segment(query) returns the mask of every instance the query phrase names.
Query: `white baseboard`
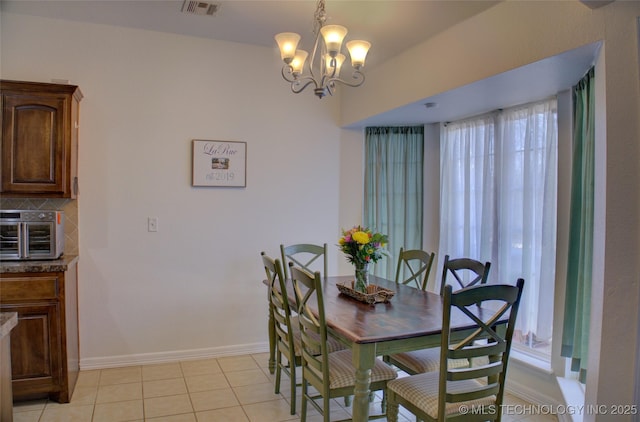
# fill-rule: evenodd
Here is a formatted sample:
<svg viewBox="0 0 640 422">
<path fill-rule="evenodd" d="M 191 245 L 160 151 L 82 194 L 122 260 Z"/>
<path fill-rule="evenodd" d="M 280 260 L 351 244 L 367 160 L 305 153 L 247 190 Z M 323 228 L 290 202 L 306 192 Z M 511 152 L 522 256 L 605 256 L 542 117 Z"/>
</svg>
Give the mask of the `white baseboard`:
<svg viewBox="0 0 640 422">
<path fill-rule="evenodd" d="M 551 397 L 544 394 L 539 390 L 531 388 L 526 385 L 509 379 L 506 384 L 506 392 L 535 406 L 541 406 L 541 411 L 548 412 L 555 411 L 557 409 L 565 409 L 567 405 L 556 398 Z M 556 414 L 559 422 L 573 422 L 571 415 L 564 412 Z"/>
<path fill-rule="evenodd" d="M 180 361 L 203 359 L 268 352 L 269 348 L 267 343 L 255 343 L 251 344 L 217 347 L 211 348 L 174 351 L 125 355 L 85 358 L 80 358 L 80 370 L 102 369 L 140 365 L 168 363 Z"/>
</svg>

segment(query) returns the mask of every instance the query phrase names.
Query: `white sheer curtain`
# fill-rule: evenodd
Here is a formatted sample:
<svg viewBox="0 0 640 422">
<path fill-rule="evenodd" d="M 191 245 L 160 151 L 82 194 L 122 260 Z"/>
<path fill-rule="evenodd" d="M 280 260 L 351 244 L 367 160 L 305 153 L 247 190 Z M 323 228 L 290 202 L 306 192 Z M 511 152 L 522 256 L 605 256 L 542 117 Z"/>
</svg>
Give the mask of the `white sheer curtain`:
<svg viewBox="0 0 640 422">
<path fill-rule="evenodd" d="M 441 208 L 440 241 L 438 259 L 440 269 L 447 253 L 451 258 L 466 257 L 482 261 L 490 260 L 492 255 L 491 246 L 491 227 L 486 225 L 486 220 L 490 221 L 493 213 L 494 194 L 494 178 L 488 173 L 492 166 L 491 162 L 494 151 L 495 129 L 495 115 L 487 115 L 476 119 L 450 123 L 443 129 L 441 151 Z"/>
<path fill-rule="evenodd" d="M 453 257 L 468 257 L 492 263 L 488 282 L 514 284 L 518 277 L 525 278 L 525 288 L 516 327 L 521 341 L 531 345 L 549 342 L 551 338 L 555 271 L 557 166 L 557 133 L 556 100 L 552 99 L 450 124 L 443 128 L 441 151 L 441 229 L 439 253 L 440 262 L 446 253 Z"/>
</svg>

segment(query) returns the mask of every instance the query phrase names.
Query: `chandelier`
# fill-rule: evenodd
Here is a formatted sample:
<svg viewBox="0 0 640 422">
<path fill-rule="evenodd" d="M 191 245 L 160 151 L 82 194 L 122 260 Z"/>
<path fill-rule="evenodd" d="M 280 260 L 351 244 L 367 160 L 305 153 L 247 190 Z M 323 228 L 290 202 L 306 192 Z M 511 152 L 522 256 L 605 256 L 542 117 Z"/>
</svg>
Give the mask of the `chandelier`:
<svg viewBox="0 0 640 422">
<path fill-rule="evenodd" d="M 347 33 L 347 28 L 339 25 L 326 25 L 325 0 L 319 0 L 314 16 L 314 29 L 315 43 L 308 63 L 309 52 L 297 49 L 301 36 L 296 33 L 287 32 L 276 34 L 275 39 L 281 52 L 281 57 L 285 64 L 282 69 L 282 76 L 286 81 L 291 83 L 291 90 L 295 93 L 299 93 L 312 84 L 314 85 L 314 93 L 319 99 L 328 94 L 332 96 L 337 83 L 352 87 L 357 87 L 363 84 L 365 77 L 361 70 L 364 65 L 366 56 L 371 45 L 368 41 L 354 40 L 346 43 L 353 69 L 352 81 L 342 80 L 339 75 L 346 56 L 341 53 L 342 43 Z"/>
</svg>

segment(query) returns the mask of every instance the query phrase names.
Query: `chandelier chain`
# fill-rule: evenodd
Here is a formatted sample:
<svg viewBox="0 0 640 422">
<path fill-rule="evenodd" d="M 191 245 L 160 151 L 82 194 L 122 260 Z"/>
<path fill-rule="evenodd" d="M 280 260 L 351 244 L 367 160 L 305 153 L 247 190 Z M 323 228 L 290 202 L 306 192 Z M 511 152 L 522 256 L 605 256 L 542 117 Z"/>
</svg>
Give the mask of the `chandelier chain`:
<svg viewBox="0 0 640 422">
<path fill-rule="evenodd" d="M 324 25 L 326 21 L 325 0 L 318 0 L 316 10 L 314 14 L 314 21 L 313 32 L 315 35 L 319 34 L 320 28 Z"/>
</svg>

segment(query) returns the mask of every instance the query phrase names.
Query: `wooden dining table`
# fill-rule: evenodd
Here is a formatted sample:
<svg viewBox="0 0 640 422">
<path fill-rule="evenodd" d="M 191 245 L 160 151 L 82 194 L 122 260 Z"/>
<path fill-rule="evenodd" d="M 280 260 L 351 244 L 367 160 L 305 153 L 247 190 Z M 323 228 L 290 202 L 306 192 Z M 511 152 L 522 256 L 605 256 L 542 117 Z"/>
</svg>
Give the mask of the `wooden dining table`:
<svg viewBox="0 0 640 422">
<path fill-rule="evenodd" d="M 372 305 L 360 302 L 339 292 L 335 284 L 353 281 L 354 276 L 344 276 L 326 277 L 323 281 L 323 289 L 326 323 L 332 335 L 351 348 L 356 380 L 354 391 L 352 418 L 354 422 L 368 421 L 371 370 L 377 357 L 395 353 L 440 346 L 443 314 L 443 300 L 440 295 L 399 284 L 370 274 L 370 283 L 395 291 L 395 294 L 388 303 L 377 303 Z M 453 311 L 451 320 L 452 338 L 462 339 L 477 327 L 460 313 Z M 275 368 L 275 339 L 273 321 L 269 320 L 270 347 L 269 368 Z M 296 304 L 290 280 L 287 279 L 288 295 L 291 304 Z M 482 308 L 478 307 L 478 313 L 482 314 Z"/>
</svg>

